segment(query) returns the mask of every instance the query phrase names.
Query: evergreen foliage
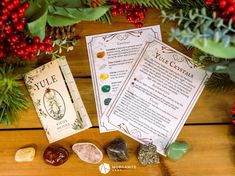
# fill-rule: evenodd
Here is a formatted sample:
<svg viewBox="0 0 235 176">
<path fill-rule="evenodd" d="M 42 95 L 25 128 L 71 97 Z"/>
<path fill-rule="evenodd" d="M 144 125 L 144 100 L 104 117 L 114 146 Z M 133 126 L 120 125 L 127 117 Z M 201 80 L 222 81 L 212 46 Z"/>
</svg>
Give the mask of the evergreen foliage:
<svg viewBox="0 0 235 176">
<path fill-rule="evenodd" d="M 0 124 L 4 123 L 8 125 L 12 124 L 12 122 L 17 121 L 17 112 L 20 110 L 26 110 L 28 107 L 28 103 L 26 99 L 24 97 L 24 93 L 22 92 L 20 83 L 17 80 L 21 77 L 16 75 L 13 68 L 14 67 L 4 65 L 0 67 L 0 117 Z"/>
</svg>

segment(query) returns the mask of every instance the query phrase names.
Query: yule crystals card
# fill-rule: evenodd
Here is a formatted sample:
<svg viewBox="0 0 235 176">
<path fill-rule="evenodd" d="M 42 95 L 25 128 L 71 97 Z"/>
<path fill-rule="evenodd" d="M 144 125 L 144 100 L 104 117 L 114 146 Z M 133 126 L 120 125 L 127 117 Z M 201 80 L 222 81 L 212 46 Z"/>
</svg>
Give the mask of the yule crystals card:
<svg viewBox="0 0 235 176">
<path fill-rule="evenodd" d="M 50 143 L 54 142 L 79 132 L 87 129 L 92 126 L 89 118 L 79 93 L 77 89 L 76 84 L 66 60 L 64 57 L 62 57 L 39 67 L 35 70 L 31 71 L 25 75 L 25 83 L 32 99 L 38 115 L 46 133 L 46 135 Z"/>
<path fill-rule="evenodd" d="M 106 110 L 102 118 L 105 119 L 118 130 L 138 141 L 144 144 L 152 143 L 156 145 L 158 152 L 164 155 L 164 151 L 170 144 L 174 142 L 201 93 L 203 90 L 205 81 L 209 78 L 210 74 L 196 65 L 191 59 L 158 40 L 146 43 L 131 68 L 124 81 L 110 105 Z"/>
<path fill-rule="evenodd" d="M 142 46 L 146 41 L 152 41 L 155 39 L 161 40 L 160 26 L 152 26 L 139 29 L 134 29 L 122 31 L 114 32 L 91 36 L 87 36 L 86 39 L 92 79 L 97 112 L 100 130 L 100 132 L 106 132 L 115 130 L 113 126 L 109 124 L 106 120 L 102 118 L 103 113 L 109 105 L 113 97 L 116 93 L 123 79 L 130 68 L 132 64 L 134 59 Z"/>
</svg>

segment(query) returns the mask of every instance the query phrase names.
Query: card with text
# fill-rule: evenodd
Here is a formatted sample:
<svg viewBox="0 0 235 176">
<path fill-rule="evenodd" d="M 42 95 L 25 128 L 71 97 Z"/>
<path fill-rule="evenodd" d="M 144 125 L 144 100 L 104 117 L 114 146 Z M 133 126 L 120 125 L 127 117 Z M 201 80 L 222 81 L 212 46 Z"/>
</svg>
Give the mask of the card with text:
<svg viewBox="0 0 235 176">
<path fill-rule="evenodd" d="M 150 42 L 156 39 L 161 40 L 160 26 L 152 26 L 139 29 L 134 29 L 91 36 L 87 36 L 86 38 L 90 67 L 92 75 L 92 79 L 98 117 L 100 132 L 106 132 L 115 130 L 114 127 L 107 122 L 106 119 L 101 119 L 104 112 L 109 105 L 113 97 L 116 93 L 123 79 L 130 68 L 132 64 L 134 59 L 142 46 L 146 41 Z"/>
<path fill-rule="evenodd" d="M 209 78 L 210 74 L 196 65 L 192 60 L 192 59 L 184 55 L 167 45 L 156 39 L 155 41 L 146 43 L 134 63 L 130 71 L 127 75 L 117 94 L 104 114 L 102 118 L 104 118 L 117 129 L 136 140 L 144 144 L 152 143 L 156 145 L 158 152 L 164 155 L 164 151 L 170 144 L 174 142 L 201 93 L 203 90 L 205 81 Z"/>
<path fill-rule="evenodd" d="M 25 75 L 25 83 L 32 99 L 38 115 L 46 133 L 46 135 L 50 143 L 54 142 L 79 132 L 84 130 L 92 126 L 89 118 L 77 88 L 76 84 L 66 60 L 63 56 L 62 58 L 54 60 L 31 71 Z"/>
</svg>

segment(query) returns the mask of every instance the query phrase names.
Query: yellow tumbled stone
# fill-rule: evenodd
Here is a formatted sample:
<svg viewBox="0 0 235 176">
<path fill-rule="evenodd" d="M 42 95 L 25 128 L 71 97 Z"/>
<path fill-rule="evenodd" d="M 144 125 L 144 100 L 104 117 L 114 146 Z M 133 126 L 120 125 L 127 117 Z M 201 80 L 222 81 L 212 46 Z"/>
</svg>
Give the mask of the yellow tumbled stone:
<svg viewBox="0 0 235 176">
<path fill-rule="evenodd" d="M 101 80 L 105 80 L 109 78 L 109 75 L 107 74 L 100 74 L 100 78 Z"/>
<path fill-rule="evenodd" d="M 28 162 L 33 161 L 33 160 L 35 156 L 35 148 L 31 147 L 25 147 L 27 148 L 22 148 L 18 150 L 17 151 L 15 155 L 15 160 L 18 162 Z"/>
</svg>

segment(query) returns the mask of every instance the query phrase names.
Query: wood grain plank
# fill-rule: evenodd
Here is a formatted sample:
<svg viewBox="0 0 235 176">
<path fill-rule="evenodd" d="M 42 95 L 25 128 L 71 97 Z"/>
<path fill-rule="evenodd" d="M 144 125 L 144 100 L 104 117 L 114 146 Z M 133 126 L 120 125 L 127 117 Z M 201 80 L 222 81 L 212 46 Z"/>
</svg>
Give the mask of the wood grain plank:
<svg viewBox="0 0 235 176">
<path fill-rule="evenodd" d="M 165 163 L 171 174 L 172 175 L 197 176 L 195 175 L 206 176 L 217 176 L 215 175 L 226 176 L 235 175 L 235 137 L 231 135 L 231 126 L 224 125 L 220 126 L 214 125 L 209 125 L 205 126 L 190 126 L 184 127 L 178 139 L 179 140 L 187 141 L 191 147 L 190 153 L 180 160 L 176 162 L 171 161 L 167 160 Z"/>
<path fill-rule="evenodd" d="M 188 124 L 203 123 L 225 123 L 231 121 L 231 106 L 234 101 L 235 97 L 234 92 L 218 93 L 213 93 L 205 89 L 198 101 L 188 119 L 186 123 Z M 96 113 L 96 107 L 95 103 L 93 90 L 92 86 L 92 82 L 90 78 L 82 79 L 76 79 L 77 86 L 79 90 L 90 118 L 92 122 L 93 126 L 98 126 L 98 121 Z M 26 90 L 24 86 L 23 87 L 25 92 L 30 103 L 30 109 L 26 112 L 19 112 L 20 119 L 18 123 L 14 123 L 13 125 L 9 127 L 5 125 L 0 125 L 0 128 L 42 128 L 38 117 Z"/>
<path fill-rule="evenodd" d="M 101 148 L 103 148 L 111 141 L 117 137 L 123 137 L 127 142 L 129 147 L 130 161 L 121 163 L 110 162 L 106 154 L 102 162 L 110 164 L 111 168 L 115 166 L 133 166 L 137 168 L 133 169 L 126 169 L 119 171 L 115 171 L 112 169 L 108 175 L 128 176 L 139 175 L 151 176 L 155 175 L 157 176 L 166 175 L 166 170 L 162 171 L 163 164 L 144 167 L 139 164 L 136 157 L 136 149 L 139 145 L 137 142 L 117 132 L 103 134 L 99 134 L 98 129 L 90 129 L 88 130 L 65 139 L 57 143 L 67 148 L 71 155 L 68 161 L 64 165 L 56 167 L 46 165 L 42 159 L 43 151 L 47 147 L 48 143 L 43 130 L 0 131 L 0 176 L 17 176 L 21 175 L 28 176 L 40 176 L 51 175 L 62 176 L 67 175 L 74 176 L 80 175 L 84 176 L 95 175 L 100 175 L 98 168 L 99 165 L 88 164 L 81 161 L 71 150 L 71 145 L 79 141 L 90 141 L 95 143 Z M 165 167 L 168 171 L 168 176 L 190 176 L 195 175 L 206 176 L 210 175 L 217 176 L 231 176 L 235 175 L 235 139 L 229 131 L 231 126 L 225 125 L 211 125 L 209 126 L 185 126 L 182 131 L 178 139 L 183 140 L 188 142 L 191 148 L 190 152 L 180 160 L 175 162 L 162 158 Z M 14 160 L 14 155 L 16 150 L 21 147 L 31 144 L 37 145 L 37 150 L 36 157 L 32 163 L 16 163 Z"/>
</svg>

